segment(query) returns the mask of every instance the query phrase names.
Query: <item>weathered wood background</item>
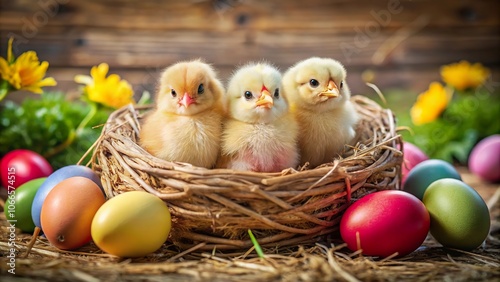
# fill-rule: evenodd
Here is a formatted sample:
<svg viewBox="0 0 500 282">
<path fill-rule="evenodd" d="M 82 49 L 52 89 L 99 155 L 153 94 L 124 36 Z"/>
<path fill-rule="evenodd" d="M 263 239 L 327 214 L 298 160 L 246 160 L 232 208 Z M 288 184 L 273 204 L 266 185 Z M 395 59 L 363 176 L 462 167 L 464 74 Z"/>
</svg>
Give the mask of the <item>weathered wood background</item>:
<svg viewBox="0 0 500 282">
<path fill-rule="evenodd" d="M 91 66 L 104 62 L 110 63 L 111 72 L 119 74 L 131 82 L 137 94 L 147 90 L 154 91 L 159 70 L 177 61 L 200 57 L 213 64 L 225 80 L 236 66 L 252 60 L 268 60 L 284 70 L 297 61 L 312 56 L 323 56 L 336 58 L 345 64 L 351 89 L 357 93 L 370 92 L 362 81 L 362 73 L 371 69 L 375 74 L 374 82 L 383 90 L 394 87 L 400 87 L 416 92 L 424 91 L 432 80 L 439 80 L 439 66 L 464 59 L 473 62 L 480 62 L 492 69 L 494 81 L 499 81 L 500 59 L 500 0 L 446 0 L 382 1 L 362 0 L 358 1 L 338 0 L 280 0 L 276 1 L 254 0 L 178 0 L 174 1 L 154 0 L 0 0 L 0 54 L 5 57 L 7 37 L 14 36 L 16 54 L 31 49 L 38 51 L 40 59 L 50 61 L 49 75 L 60 82 L 54 89 L 69 91 L 78 89 L 73 80 L 74 74 L 87 74 Z"/>
</svg>

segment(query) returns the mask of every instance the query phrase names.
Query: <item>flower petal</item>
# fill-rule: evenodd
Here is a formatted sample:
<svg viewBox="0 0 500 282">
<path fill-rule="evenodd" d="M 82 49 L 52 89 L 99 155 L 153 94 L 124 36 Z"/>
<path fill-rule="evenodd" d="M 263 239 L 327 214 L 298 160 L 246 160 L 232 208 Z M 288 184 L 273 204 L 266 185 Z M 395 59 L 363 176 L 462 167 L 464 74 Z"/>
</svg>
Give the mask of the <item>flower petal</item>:
<svg viewBox="0 0 500 282">
<path fill-rule="evenodd" d="M 101 63 L 100 65 L 92 67 L 90 72 L 92 77 L 79 76 L 75 77 L 75 81 L 86 84 L 85 90 L 85 94 L 88 100 L 113 108 L 118 108 L 126 104 L 134 102 L 133 97 L 133 92 L 132 88 L 128 82 L 121 79 L 119 75 L 115 74 L 110 74 L 107 78 L 106 76 L 109 70 L 109 66 L 105 63 Z"/>
<path fill-rule="evenodd" d="M 19 56 L 15 61 L 15 63 L 18 63 L 22 65 L 28 65 L 32 63 L 34 63 L 38 64 L 39 62 L 38 57 L 35 51 L 27 51 Z"/>
<path fill-rule="evenodd" d="M 11 85 L 16 89 L 20 89 L 22 85 L 22 80 L 18 72 L 13 72 L 12 75 L 9 80 L 8 80 Z"/>
<path fill-rule="evenodd" d="M 52 77 L 47 77 L 37 83 L 37 85 L 41 87 L 50 86 L 55 86 L 57 85 L 57 81 Z"/>
<path fill-rule="evenodd" d="M 94 80 L 100 81 L 104 81 L 107 74 L 109 70 L 109 68 L 108 64 L 104 63 L 101 63 L 100 65 L 96 67 L 94 66 L 91 70 L 91 76 L 92 76 Z"/>
<path fill-rule="evenodd" d="M 89 85 L 93 83 L 92 77 L 91 77 L 87 75 L 75 75 L 74 80 L 77 83 L 88 85 Z"/>
<path fill-rule="evenodd" d="M 8 41 L 7 56 L 7 61 L 9 64 L 13 62 L 14 61 L 12 46 L 14 38 L 12 37 L 10 37 Z"/>
<path fill-rule="evenodd" d="M 442 83 L 434 82 L 430 84 L 430 85 L 428 90 L 420 94 L 417 98 L 417 100 L 410 110 L 410 114 L 412 121 L 415 125 L 419 125 L 431 122 L 438 118 L 440 114 L 444 111 L 447 106 L 449 102 L 450 98 L 446 90 L 441 84 Z"/>
<path fill-rule="evenodd" d="M 10 75 L 11 69 L 8 63 L 4 58 L 0 57 L 0 75 L 4 80 L 8 80 L 8 78 Z"/>
<path fill-rule="evenodd" d="M 43 92 L 43 90 L 39 87 L 35 85 L 29 85 L 31 86 L 24 87 L 19 90 L 24 90 L 29 91 L 36 94 L 42 94 Z"/>
<path fill-rule="evenodd" d="M 120 76 L 116 74 L 112 74 L 108 76 L 107 81 L 108 84 L 118 84 L 120 81 Z"/>
<path fill-rule="evenodd" d="M 475 88 L 483 84 L 490 74 L 489 70 L 481 65 L 480 63 L 476 63 L 472 65 L 467 61 L 462 60 L 462 61 L 453 64 L 447 65 L 441 67 L 441 75 L 444 82 L 458 90 L 464 90 L 470 88 Z"/>
</svg>

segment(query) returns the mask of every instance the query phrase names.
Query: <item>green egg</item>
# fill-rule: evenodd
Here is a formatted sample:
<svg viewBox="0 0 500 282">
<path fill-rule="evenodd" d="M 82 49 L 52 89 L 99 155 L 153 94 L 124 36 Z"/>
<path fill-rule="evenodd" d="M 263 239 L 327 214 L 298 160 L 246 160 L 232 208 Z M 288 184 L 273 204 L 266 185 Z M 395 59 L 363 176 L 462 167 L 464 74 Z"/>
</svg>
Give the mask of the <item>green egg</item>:
<svg viewBox="0 0 500 282">
<path fill-rule="evenodd" d="M 431 220 L 430 229 L 431 235 L 441 244 L 446 247 L 454 248 L 469 251 L 474 249 L 481 245 L 488 235 L 490 226 L 490 216 L 488 208 L 486 204 L 479 194 L 472 188 L 460 180 L 449 178 L 445 178 L 433 182 L 426 190 L 423 198 L 423 202 L 429 212 Z"/>
<path fill-rule="evenodd" d="M 461 177 L 457 170 L 449 163 L 445 161 L 436 159 L 430 159 L 422 162 L 417 165 L 411 169 L 407 176 L 406 180 L 403 187 L 403 190 L 413 195 L 422 200 L 424 195 L 425 191 L 430 184 L 439 179 L 448 178 L 452 178 L 456 179 L 461 180 Z"/>
<path fill-rule="evenodd" d="M 41 185 L 45 181 L 46 177 L 38 178 L 27 182 L 23 184 L 16 189 L 11 192 L 8 197 L 4 208 L 4 212 L 9 223 L 20 229 L 24 232 L 28 233 L 32 233 L 35 229 L 35 225 L 32 219 L 31 213 L 32 205 L 36 193 Z"/>
</svg>

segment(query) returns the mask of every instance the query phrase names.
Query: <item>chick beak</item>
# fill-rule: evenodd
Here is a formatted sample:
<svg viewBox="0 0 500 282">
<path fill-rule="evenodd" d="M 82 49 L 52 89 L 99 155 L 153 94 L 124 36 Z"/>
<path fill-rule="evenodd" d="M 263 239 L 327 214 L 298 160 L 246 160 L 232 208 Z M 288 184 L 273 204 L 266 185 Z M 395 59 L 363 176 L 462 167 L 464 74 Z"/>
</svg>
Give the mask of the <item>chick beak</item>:
<svg viewBox="0 0 500 282">
<path fill-rule="evenodd" d="M 185 93 L 179 102 L 179 104 L 183 105 L 186 108 L 190 105 L 194 103 L 195 103 L 195 99 L 194 99 L 187 93 Z"/>
<path fill-rule="evenodd" d="M 335 98 L 339 96 L 339 94 L 340 94 L 337 86 L 333 80 L 330 80 L 328 84 L 327 90 L 324 91 L 320 93 L 320 96 L 323 96 L 329 98 Z"/>
<path fill-rule="evenodd" d="M 256 106 L 259 107 L 269 108 L 273 107 L 273 100 L 271 95 L 269 91 L 267 90 L 263 90 L 262 92 L 261 90 L 261 95 L 259 98 L 256 102 Z"/>
</svg>

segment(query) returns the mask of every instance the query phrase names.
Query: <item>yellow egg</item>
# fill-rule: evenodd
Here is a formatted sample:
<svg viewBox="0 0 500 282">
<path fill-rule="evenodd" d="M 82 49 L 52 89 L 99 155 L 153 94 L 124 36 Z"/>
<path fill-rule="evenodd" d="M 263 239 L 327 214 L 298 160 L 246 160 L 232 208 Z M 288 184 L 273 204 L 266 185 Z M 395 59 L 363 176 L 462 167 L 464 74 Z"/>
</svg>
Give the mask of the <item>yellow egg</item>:
<svg viewBox="0 0 500 282">
<path fill-rule="evenodd" d="M 162 200 L 155 196 L 146 192 L 136 191 L 122 193 L 107 201 L 96 213 L 92 222 L 91 231 L 93 241 L 100 249 L 110 254 L 122 257 L 140 257 L 158 250 L 167 239 L 171 228 L 171 217 L 167 206 Z"/>
</svg>

